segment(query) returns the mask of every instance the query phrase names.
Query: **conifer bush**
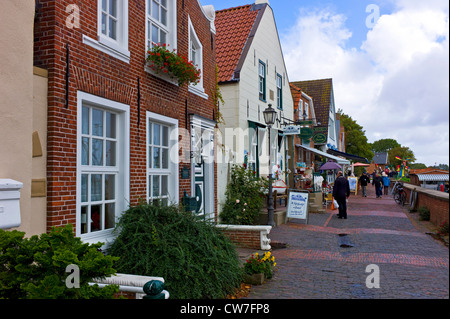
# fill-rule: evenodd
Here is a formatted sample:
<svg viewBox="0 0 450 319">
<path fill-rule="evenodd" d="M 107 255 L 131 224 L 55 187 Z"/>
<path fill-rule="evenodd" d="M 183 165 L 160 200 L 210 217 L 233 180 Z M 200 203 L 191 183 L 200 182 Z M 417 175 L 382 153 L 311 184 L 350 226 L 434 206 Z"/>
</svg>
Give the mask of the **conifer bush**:
<svg viewBox="0 0 450 319">
<path fill-rule="evenodd" d="M 16 230 L 12 231 L 5 231 L 0 229 L 0 298 L 13 299 L 111 299 L 120 287 L 113 285 L 101 288 L 97 285 L 88 285 L 95 278 L 103 278 L 117 273 L 112 267 L 113 263 L 117 258 L 110 256 L 105 256 L 99 249 L 103 244 L 91 244 L 83 243 L 80 238 L 74 237 L 73 226 L 69 224 L 61 228 L 53 227 L 48 234 L 36 235 L 29 238 L 24 237 L 25 233 Z M 79 269 L 79 288 L 67 284 L 67 278 L 72 273 L 66 272 L 67 265 L 76 265 Z"/>
<path fill-rule="evenodd" d="M 240 286 L 242 275 L 239 259 L 234 246 L 222 232 L 209 222 L 199 219 L 190 212 L 186 212 L 176 206 L 166 206 L 154 204 L 141 203 L 134 207 L 130 207 L 121 217 L 116 227 L 117 237 L 108 252 L 112 255 L 121 257 L 115 264 L 115 268 L 120 272 L 142 275 L 163 277 L 165 281 L 165 286 L 173 299 L 212 299 L 223 298 Z"/>
</svg>

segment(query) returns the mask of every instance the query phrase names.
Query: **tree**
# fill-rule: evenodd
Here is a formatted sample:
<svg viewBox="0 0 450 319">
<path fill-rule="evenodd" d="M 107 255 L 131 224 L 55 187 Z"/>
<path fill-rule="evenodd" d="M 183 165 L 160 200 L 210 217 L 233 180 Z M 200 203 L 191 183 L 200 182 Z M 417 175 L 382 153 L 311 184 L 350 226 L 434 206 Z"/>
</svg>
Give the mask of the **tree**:
<svg viewBox="0 0 450 319">
<path fill-rule="evenodd" d="M 388 138 L 389 139 L 382 139 L 372 143 L 372 147 L 371 149 L 374 153 L 387 152 L 392 149 L 397 147 L 401 147 L 401 146 L 396 140 Z"/>
<path fill-rule="evenodd" d="M 366 158 L 370 161 L 373 158 L 374 154 L 371 150 L 371 146 L 369 143 L 362 126 L 361 126 L 354 120 L 348 115 L 342 113 L 342 110 L 338 110 L 340 117 L 342 123 L 345 129 L 345 144 L 346 152 L 348 153 Z"/>
<path fill-rule="evenodd" d="M 389 163 L 396 166 L 398 165 L 402 165 L 403 161 L 396 158 L 397 157 L 401 158 L 402 159 L 408 159 L 407 163 L 414 163 L 416 159 L 414 154 L 412 150 L 407 147 L 396 147 L 392 149 L 391 149 L 388 154 Z"/>
</svg>

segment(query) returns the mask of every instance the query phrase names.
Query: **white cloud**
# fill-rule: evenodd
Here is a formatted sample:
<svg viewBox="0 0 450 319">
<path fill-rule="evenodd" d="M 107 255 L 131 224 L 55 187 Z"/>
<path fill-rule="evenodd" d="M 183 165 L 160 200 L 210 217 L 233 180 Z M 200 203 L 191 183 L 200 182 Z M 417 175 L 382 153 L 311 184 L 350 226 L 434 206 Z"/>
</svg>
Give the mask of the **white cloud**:
<svg viewBox="0 0 450 319">
<path fill-rule="evenodd" d="M 345 47 L 352 33 L 345 25 L 346 17 L 332 12 L 329 8 L 307 12 L 302 10 L 294 27 L 282 39 L 285 58 L 289 74 L 290 81 L 307 80 L 333 77 L 336 106 L 342 109 L 364 127 L 366 135 L 371 142 L 383 138 L 395 138 L 401 145 L 410 147 L 415 153 L 417 161 L 430 165 L 436 163 L 449 163 L 449 24 L 448 5 L 445 1 L 433 0 L 423 5 L 421 1 L 396 1 L 396 11 L 388 15 L 382 15 L 373 29 L 368 30 L 367 39 L 359 49 Z"/>
</svg>

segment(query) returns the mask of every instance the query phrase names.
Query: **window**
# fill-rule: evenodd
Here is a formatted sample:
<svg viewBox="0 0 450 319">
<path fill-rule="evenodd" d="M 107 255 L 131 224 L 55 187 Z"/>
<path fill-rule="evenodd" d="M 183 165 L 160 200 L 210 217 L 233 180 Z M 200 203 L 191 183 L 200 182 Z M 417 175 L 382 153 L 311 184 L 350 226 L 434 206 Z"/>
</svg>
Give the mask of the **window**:
<svg viewBox="0 0 450 319">
<path fill-rule="evenodd" d="M 122 61 L 129 63 L 130 57 L 130 53 L 128 50 L 128 0 L 97 0 L 98 19 L 97 23 L 98 27 L 98 39 L 93 39 L 85 35 L 82 36 L 83 43 L 89 45 Z"/>
<path fill-rule="evenodd" d="M 178 121 L 173 119 L 149 112 L 147 114 L 147 137 L 148 181 L 148 199 L 149 203 L 160 201 L 165 205 L 178 202 L 178 128 Z"/>
<path fill-rule="evenodd" d="M 259 61 L 259 99 L 263 101 L 266 101 L 266 64 L 261 61 Z"/>
<path fill-rule="evenodd" d="M 103 238 L 108 235 L 115 226 L 117 218 L 126 207 L 129 174 L 127 173 L 128 159 L 127 154 L 128 150 L 127 137 L 128 108 L 122 104 L 97 97 L 84 93 L 78 93 L 79 103 L 78 131 L 77 178 L 77 235 L 89 238 L 99 236 Z"/>
<path fill-rule="evenodd" d="M 149 48 L 156 44 L 169 44 L 174 50 L 176 47 L 176 0 L 146 0 L 146 31 L 147 47 Z"/>
<path fill-rule="evenodd" d="M 189 24 L 189 60 L 193 62 L 193 64 L 198 70 L 203 71 L 203 47 L 196 33 L 190 18 L 190 16 L 188 20 Z M 208 100 L 208 96 L 205 92 L 203 85 L 203 75 L 201 72 L 201 77 L 199 83 L 195 85 L 191 84 L 189 87 L 189 91 L 198 95 Z"/>
<path fill-rule="evenodd" d="M 276 83 L 277 89 L 277 108 L 281 110 L 283 109 L 283 100 L 282 93 L 283 89 L 282 82 L 283 84 L 282 76 L 278 74 L 277 75 Z"/>
</svg>

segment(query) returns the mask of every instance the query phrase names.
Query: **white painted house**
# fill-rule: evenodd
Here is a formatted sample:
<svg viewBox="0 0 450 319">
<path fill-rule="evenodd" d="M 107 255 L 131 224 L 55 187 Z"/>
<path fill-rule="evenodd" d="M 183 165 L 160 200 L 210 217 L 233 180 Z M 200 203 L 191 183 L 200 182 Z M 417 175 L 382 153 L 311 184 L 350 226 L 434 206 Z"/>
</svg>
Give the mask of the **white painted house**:
<svg viewBox="0 0 450 319">
<path fill-rule="evenodd" d="M 272 149 L 272 170 L 274 164 L 279 166 L 277 177 L 286 182 L 286 162 L 294 147 L 293 138 L 282 134 L 283 124 L 293 120 L 293 101 L 282 50 L 272 9 L 267 1 L 257 0 L 255 4 L 231 8 L 216 12 L 216 56 L 219 73 L 219 84 L 225 103 L 219 107 L 225 121 L 219 127 L 220 131 L 218 141 L 219 145 L 217 157 L 218 167 L 218 205 L 220 209 L 225 200 L 224 194 L 229 177 L 229 170 L 233 164 L 245 164 L 259 176 L 267 176 L 269 172 L 269 144 Z M 278 120 L 272 128 L 270 144 L 268 140 L 268 132 L 264 119 L 263 112 L 270 104 L 278 113 Z"/>
</svg>

